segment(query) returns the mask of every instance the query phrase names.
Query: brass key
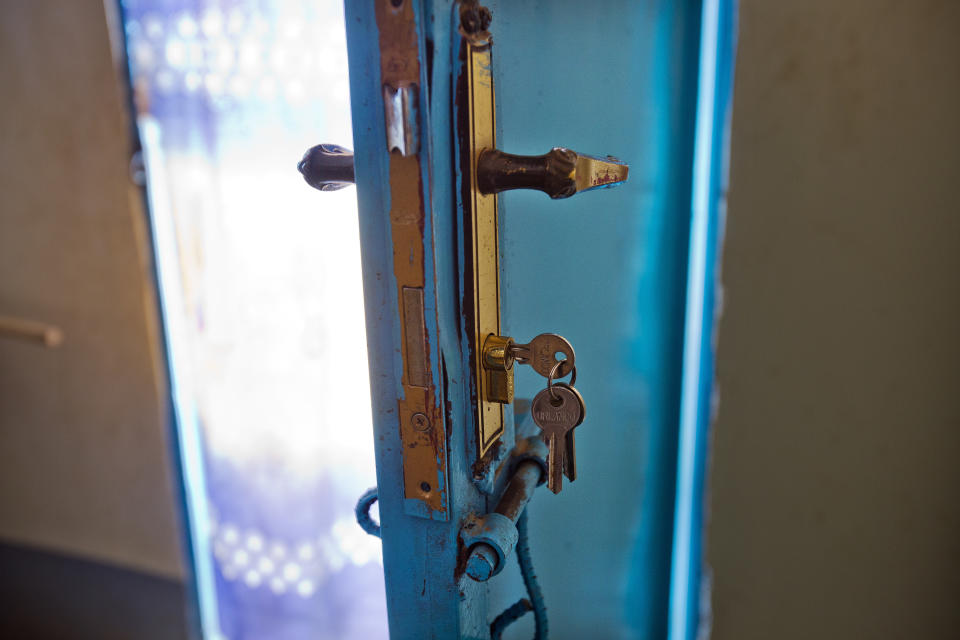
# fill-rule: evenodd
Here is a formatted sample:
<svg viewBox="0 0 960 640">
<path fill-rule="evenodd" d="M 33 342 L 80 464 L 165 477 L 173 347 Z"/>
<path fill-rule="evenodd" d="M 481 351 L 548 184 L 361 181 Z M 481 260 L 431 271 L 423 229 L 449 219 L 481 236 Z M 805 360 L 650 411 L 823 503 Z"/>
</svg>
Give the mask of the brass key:
<svg viewBox="0 0 960 640">
<path fill-rule="evenodd" d="M 559 335 L 551 333 L 545 333 L 537 336 L 526 344 L 513 343 L 509 347 L 510 353 L 519 363 L 531 365 L 534 370 L 544 377 L 549 377 L 555 366 L 560 363 L 559 369 L 553 373 L 556 378 L 566 377 L 573 370 L 575 362 L 575 354 L 572 346 L 566 339 Z M 564 358 L 556 358 L 557 353 L 563 354 Z"/>
<path fill-rule="evenodd" d="M 565 440 L 564 465 L 564 474 L 570 482 L 576 481 L 576 460 L 575 445 L 574 428 L 566 433 Z"/>
<path fill-rule="evenodd" d="M 548 461 L 547 486 L 555 495 L 561 491 L 563 474 L 566 467 L 567 437 L 577 425 L 582 422 L 585 411 L 583 400 L 579 393 L 573 388 L 561 383 L 557 383 L 541 391 L 534 398 L 531 405 L 531 417 L 541 429 L 541 436 L 548 447 Z M 575 465 L 575 460 L 571 463 Z M 575 466 L 573 470 L 575 476 Z"/>
<path fill-rule="evenodd" d="M 577 476 L 576 466 L 575 435 L 575 428 L 581 424 L 585 417 L 585 403 L 581 395 L 572 386 L 568 387 L 573 390 L 580 401 L 581 411 L 580 421 L 566 433 L 564 446 L 564 473 L 570 482 L 575 481 Z M 555 383 L 553 388 L 562 387 L 567 387 L 566 383 Z"/>
</svg>

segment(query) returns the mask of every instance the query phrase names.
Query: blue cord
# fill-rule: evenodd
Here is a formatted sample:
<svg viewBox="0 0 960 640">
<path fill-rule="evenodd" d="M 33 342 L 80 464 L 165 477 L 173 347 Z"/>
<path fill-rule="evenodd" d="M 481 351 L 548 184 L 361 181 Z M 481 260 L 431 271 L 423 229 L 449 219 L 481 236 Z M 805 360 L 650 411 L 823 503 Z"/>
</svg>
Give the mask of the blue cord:
<svg viewBox="0 0 960 640">
<path fill-rule="evenodd" d="M 526 508 L 517 521 L 518 539 L 516 546 L 516 553 L 521 573 L 529 598 L 522 599 L 507 609 L 497 617 L 491 625 L 491 632 L 492 640 L 500 640 L 506 627 L 521 617 L 528 611 L 533 611 L 535 620 L 535 631 L 534 640 L 548 640 L 548 625 L 545 602 L 535 574 L 528 540 L 527 513 Z"/>
<path fill-rule="evenodd" d="M 548 640 L 548 624 L 544 599 L 534 569 L 528 540 L 527 513 L 526 508 L 521 514 L 517 522 L 518 538 L 515 550 L 521 574 L 529 599 L 523 598 L 508 608 L 498 616 L 491 625 L 492 640 L 500 640 L 506 628 L 529 611 L 533 610 L 535 622 L 535 631 L 534 640 Z M 355 511 L 358 524 L 366 533 L 381 538 L 380 526 L 370 517 L 369 510 L 378 498 L 378 491 L 375 486 L 363 494 L 358 501 Z"/>
<path fill-rule="evenodd" d="M 369 511 L 372 506 L 378 499 L 378 489 L 374 487 L 365 492 L 360 498 L 355 509 L 356 518 L 359 525 L 366 533 L 379 538 L 381 537 L 380 529 L 380 525 L 373 521 L 370 515 Z"/>
<path fill-rule="evenodd" d="M 527 612 L 532 610 L 532 605 L 528 599 L 524 598 L 515 603 L 504 611 L 495 619 L 491 625 L 491 640 L 501 640 L 506 627 L 521 617 Z"/>
<path fill-rule="evenodd" d="M 534 640 L 548 640 L 548 625 L 546 607 L 542 593 L 533 566 L 533 562 L 528 541 L 527 518 L 526 508 L 518 520 L 518 530 L 519 536 L 516 551 L 521 574 L 531 602 L 535 619 L 535 633 Z"/>
</svg>

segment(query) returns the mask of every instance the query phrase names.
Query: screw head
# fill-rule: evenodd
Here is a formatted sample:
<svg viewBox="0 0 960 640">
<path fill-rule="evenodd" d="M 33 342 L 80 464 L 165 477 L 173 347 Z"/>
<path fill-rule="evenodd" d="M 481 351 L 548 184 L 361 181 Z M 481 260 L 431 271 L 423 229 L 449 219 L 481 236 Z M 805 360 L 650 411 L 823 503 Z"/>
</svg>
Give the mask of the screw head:
<svg viewBox="0 0 960 640">
<path fill-rule="evenodd" d="M 429 418 L 423 412 L 416 412 L 411 417 L 411 422 L 413 427 L 418 431 L 426 431 L 431 427 Z"/>
</svg>

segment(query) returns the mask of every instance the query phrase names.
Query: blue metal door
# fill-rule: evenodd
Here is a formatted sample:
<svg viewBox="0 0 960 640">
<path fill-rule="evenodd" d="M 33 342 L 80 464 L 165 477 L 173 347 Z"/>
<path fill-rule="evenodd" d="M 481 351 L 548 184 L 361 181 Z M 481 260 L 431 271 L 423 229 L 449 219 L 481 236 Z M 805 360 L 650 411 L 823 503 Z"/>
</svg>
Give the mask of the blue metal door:
<svg viewBox="0 0 960 640">
<path fill-rule="evenodd" d="M 487 367 L 486 336 L 513 336 L 519 344 L 545 331 L 561 334 L 575 346 L 578 381 L 589 415 L 576 431 L 579 477 L 556 495 L 538 488 L 527 508 L 530 545 L 548 610 L 552 638 L 692 638 L 704 625 L 700 611 L 700 537 L 705 440 L 711 389 L 715 261 L 724 185 L 724 153 L 733 42 L 733 2 L 485 2 L 438 0 L 364 0 L 346 3 L 354 137 L 354 171 L 358 194 L 380 516 L 391 638 L 490 638 L 493 618 L 525 593 L 511 553 L 517 513 L 491 518 L 523 460 L 540 456 L 528 403 L 547 382 L 529 366 L 513 366 L 514 402 L 492 401 L 507 379 Z M 514 155 L 535 156 L 559 147 L 603 158 L 610 154 L 631 165 L 627 183 L 561 200 L 532 190 L 483 191 L 478 158 L 485 144 Z M 476 571 L 478 543 L 506 554 L 488 557 L 492 578 Z M 529 636 L 533 616 L 527 616 L 510 633 Z M 322 161 L 332 177 L 338 151 L 328 149 Z"/>
</svg>

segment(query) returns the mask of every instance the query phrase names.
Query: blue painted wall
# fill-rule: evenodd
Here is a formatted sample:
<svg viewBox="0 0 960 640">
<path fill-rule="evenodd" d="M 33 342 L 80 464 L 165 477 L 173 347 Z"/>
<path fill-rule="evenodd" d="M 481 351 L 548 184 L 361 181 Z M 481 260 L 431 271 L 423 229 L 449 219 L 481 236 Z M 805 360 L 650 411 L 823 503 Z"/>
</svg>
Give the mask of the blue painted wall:
<svg viewBox="0 0 960 640">
<path fill-rule="evenodd" d="M 509 192 L 502 197 L 501 221 L 504 323 L 509 334 L 523 340 L 545 330 L 568 336 L 576 348 L 580 388 L 588 403 L 588 418 L 577 433 L 579 478 L 558 496 L 539 491 L 530 509 L 533 552 L 549 608 L 553 638 L 666 638 L 678 428 L 701 7 L 701 2 L 566 2 L 491 3 L 501 149 L 514 153 L 539 154 L 556 145 L 588 153 L 615 155 L 632 165 L 628 184 L 555 202 L 536 192 Z M 510 574 L 493 586 L 493 607 L 513 600 L 522 588 Z M 535 373 L 521 369 L 517 395 L 531 397 L 544 383 Z"/>
</svg>

